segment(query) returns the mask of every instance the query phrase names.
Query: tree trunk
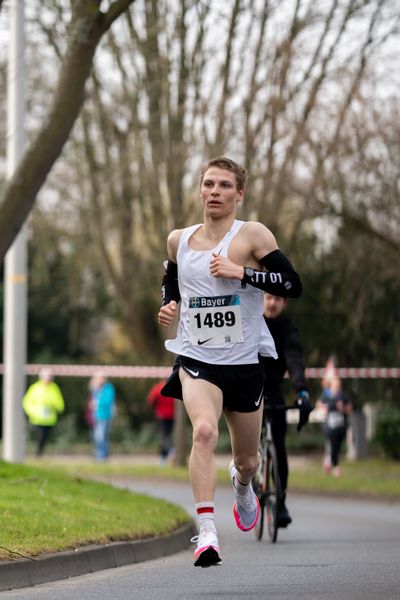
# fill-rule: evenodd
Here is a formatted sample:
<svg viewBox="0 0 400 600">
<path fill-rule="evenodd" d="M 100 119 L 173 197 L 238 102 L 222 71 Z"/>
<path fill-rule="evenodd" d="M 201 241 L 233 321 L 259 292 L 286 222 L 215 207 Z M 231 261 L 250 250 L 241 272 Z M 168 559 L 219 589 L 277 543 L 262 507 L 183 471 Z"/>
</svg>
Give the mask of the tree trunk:
<svg viewBox="0 0 400 600">
<path fill-rule="evenodd" d="M 93 0 L 82 2 L 74 2 L 70 28 L 70 35 L 66 53 L 61 70 L 53 104 L 46 121 L 36 138 L 29 147 L 6 188 L 0 211 L 0 258 L 3 259 L 26 219 L 35 201 L 36 197 L 48 174 L 59 156 L 76 120 L 84 99 L 84 87 L 91 70 L 95 51 L 102 36 L 109 28 L 113 22 L 135 0 L 117 0 L 110 7 L 106 14 L 98 10 L 99 1 Z"/>
</svg>

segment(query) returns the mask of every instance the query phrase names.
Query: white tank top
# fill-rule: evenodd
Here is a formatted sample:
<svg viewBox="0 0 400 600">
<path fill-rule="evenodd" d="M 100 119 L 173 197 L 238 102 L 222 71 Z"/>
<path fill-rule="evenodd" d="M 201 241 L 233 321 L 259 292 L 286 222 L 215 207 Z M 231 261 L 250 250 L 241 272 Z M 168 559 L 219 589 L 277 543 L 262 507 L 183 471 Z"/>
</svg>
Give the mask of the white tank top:
<svg viewBox="0 0 400 600">
<path fill-rule="evenodd" d="M 209 266 L 213 251 L 226 257 L 230 243 L 243 224 L 243 221 L 235 220 L 231 229 L 214 249 L 202 251 L 192 250 L 187 242 L 201 224 L 188 227 L 182 232 L 177 250 L 178 280 L 181 297 L 180 318 L 176 339 L 165 341 L 166 350 L 208 363 L 226 365 L 259 363 L 258 355 L 277 357 L 274 342 L 263 317 L 263 292 L 251 286 L 242 289 L 240 280 L 216 278 L 210 274 Z"/>
</svg>

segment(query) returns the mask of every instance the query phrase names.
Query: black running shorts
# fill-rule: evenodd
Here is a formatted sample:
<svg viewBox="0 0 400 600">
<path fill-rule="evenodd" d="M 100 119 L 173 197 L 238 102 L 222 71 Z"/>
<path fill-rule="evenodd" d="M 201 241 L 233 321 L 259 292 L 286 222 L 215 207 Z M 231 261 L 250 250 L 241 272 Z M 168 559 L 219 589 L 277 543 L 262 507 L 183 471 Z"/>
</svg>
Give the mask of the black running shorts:
<svg viewBox="0 0 400 600">
<path fill-rule="evenodd" d="M 258 410 L 262 403 L 264 374 L 262 363 L 238 365 L 222 365 L 210 364 L 180 355 L 173 366 L 173 370 L 161 392 L 162 395 L 182 399 L 182 389 L 179 374 L 180 367 L 194 379 L 202 379 L 214 384 L 222 391 L 224 409 L 240 412 L 253 412 Z"/>
</svg>

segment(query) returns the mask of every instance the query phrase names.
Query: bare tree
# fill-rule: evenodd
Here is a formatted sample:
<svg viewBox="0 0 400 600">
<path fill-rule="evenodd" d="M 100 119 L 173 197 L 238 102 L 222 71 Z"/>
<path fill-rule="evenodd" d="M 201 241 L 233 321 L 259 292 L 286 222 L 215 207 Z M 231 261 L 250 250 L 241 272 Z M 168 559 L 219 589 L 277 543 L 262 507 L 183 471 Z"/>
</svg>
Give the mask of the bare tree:
<svg viewBox="0 0 400 600">
<path fill-rule="evenodd" d="M 379 100 L 372 104 L 358 92 L 358 109 L 348 111 L 346 122 L 346 131 L 335 138 L 334 153 L 328 145 L 313 144 L 309 151 L 314 153 L 316 169 L 313 192 L 310 196 L 314 216 L 322 215 L 326 218 L 334 217 L 345 221 L 355 230 L 369 235 L 393 253 L 400 254 L 400 166 L 400 158 L 398 142 L 400 133 L 398 125 L 399 113 L 398 102 L 395 98 L 386 100 L 386 110 L 382 112 Z M 327 160 L 327 151 L 331 158 Z"/>
<path fill-rule="evenodd" d="M 83 145 L 79 134 L 74 136 L 76 146 L 84 149 L 87 167 L 83 175 L 86 182 L 83 196 L 89 200 L 91 211 L 83 218 L 90 239 L 97 251 L 98 258 L 106 278 L 113 288 L 126 334 L 136 355 L 140 356 L 142 362 L 164 353 L 154 315 L 160 299 L 159 286 L 162 262 L 158 257 L 163 255 L 166 237 L 170 228 L 182 226 L 188 211 L 184 203 L 184 178 L 190 146 L 186 141 L 194 137 L 193 130 L 185 131 L 185 124 L 190 118 L 187 98 L 188 90 L 200 85 L 199 80 L 192 85 L 192 76 L 199 76 L 195 67 L 202 44 L 202 28 L 201 23 L 193 48 L 189 47 L 187 28 L 187 0 L 181 1 L 172 20 L 166 7 L 156 6 L 153 0 L 147 0 L 144 5 L 143 17 L 146 27 L 138 29 L 129 13 L 126 20 L 129 35 L 128 40 L 110 33 L 107 39 L 117 69 L 120 86 L 109 86 L 106 74 L 99 65 L 94 70 L 89 89 L 90 99 L 82 113 L 82 125 Z M 143 69 L 135 62 L 127 66 L 124 56 L 143 57 Z M 174 44 L 178 49 L 176 56 L 170 54 L 169 49 Z M 208 12 L 201 7 L 200 18 L 204 19 Z M 82 153 L 77 150 L 76 161 L 81 161 Z M 194 2 L 191 9 L 197 13 L 198 8 Z M 165 42 L 166 31 L 169 37 Z"/>
<path fill-rule="evenodd" d="M 382 31 L 382 7 L 385 3 L 381 1 L 376 4 L 371 12 L 368 26 L 355 58 L 355 67 L 353 71 L 342 68 L 343 93 L 341 99 L 325 110 L 332 116 L 329 128 L 318 119 L 313 131 L 309 130 L 305 146 L 309 159 L 311 184 L 299 194 L 306 197 L 310 208 L 309 217 L 323 216 L 344 220 L 356 230 L 372 236 L 383 246 L 396 253 L 400 252 L 399 235 L 399 199 L 400 193 L 398 182 L 400 177 L 398 143 L 398 102 L 396 95 L 387 90 L 382 94 L 381 74 L 370 69 L 374 56 L 378 56 L 388 38 L 396 34 L 400 17 L 392 19 L 388 27 Z"/>
<path fill-rule="evenodd" d="M 177 2 L 144 0 L 104 38 L 101 60 L 97 60 L 87 91 L 87 103 L 56 173 L 75 180 L 69 187 L 50 176 L 51 191 L 59 190 L 57 210 L 64 216 L 66 209 L 78 211 L 87 234 L 91 260 L 104 272 L 104 281 L 114 295 L 117 315 L 136 354 L 142 358 L 160 355 L 161 339 L 154 323 L 167 232 L 199 217 L 198 183 L 194 176 L 203 160 L 215 153 L 225 153 L 245 163 L 251 173 L 243 211 L 245 218 L 256 218 L 266 223 L 286 247 L 309 235 L 316 217 L 356 219 L 365 225 L 378 224 L 361 217 L 368 203 L 369 216 L 379 209 L 379 191 L 376 187 L 376 203 L 372 202 L 366 186 L 358 193 L 357 212 L 352 204 L 357 172 L 361 177 L 368 164 L 355 158 L 362 147 L 368 151 L 362 118 L 356 119 L 361 91 L 374 70 L 374 58 L 380 55 L 385 39 L 397 26 L 387 16 L 391 0 L 358 2 L 354 0 L 307 3 L 300 0 L 213 3 L 184 0 Z M 378 121 L 371 111 L 369 135 L 389 136 L 383 121 L 378 135 Z M 372 93 L 364 95 L 362 112 L 371 110 Z M 346 202 L 337 203 L 338 191 Z M 382 166 L 380 159 L 375 164 L 377 173 Z M 365 136 L 365 144 L 356 145 Z M 389 172 L 382 178 L 388 183 Z"/>
<path fill-rule="evenodd" d="M 36 138 L 31 144 L 21 161 L 14 175 L 6 187 L 0 210 L 0 257 L 3 258 L 32 208 L 37 194 L 68 138 L 83 102 L 85 83 L 90 73 L 94 54 L 101 38 L 119 16 L 132 4 L 135 0 L 115 0 L 104 14 L 99 8 L 100 0 L 77 0 L 72 3 L 72 9 L 68 45 L 59 76 L 59 80 L 54 96 L 54 101 L 46 122 Z"/>
</svg>

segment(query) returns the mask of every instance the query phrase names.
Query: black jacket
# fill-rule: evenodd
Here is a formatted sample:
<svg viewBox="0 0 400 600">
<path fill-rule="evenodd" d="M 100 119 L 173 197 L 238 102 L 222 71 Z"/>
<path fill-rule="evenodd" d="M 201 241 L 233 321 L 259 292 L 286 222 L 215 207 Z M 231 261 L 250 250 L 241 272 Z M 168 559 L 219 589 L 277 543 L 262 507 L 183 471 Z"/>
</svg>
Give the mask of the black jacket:
<svg viewBox="0 0 400 600">
<path fill-rule="evenodd" d="M 264 366 L 264 392 L 270 402 L 276 404 L 284 403 L 284 398 L 282 388 L 282 384 L 286 371 L 288 371 L 292 385 L 295 391 L 307 390 L 303 353 L 303 349 L 300 340 L 298 329 L 285 314 L 281 314 L 277 318 L 273 319 L 264 318 L 274 340 L 278 356 L 276 360 L 270 357 L 262 358 Z"/>
</svg>

